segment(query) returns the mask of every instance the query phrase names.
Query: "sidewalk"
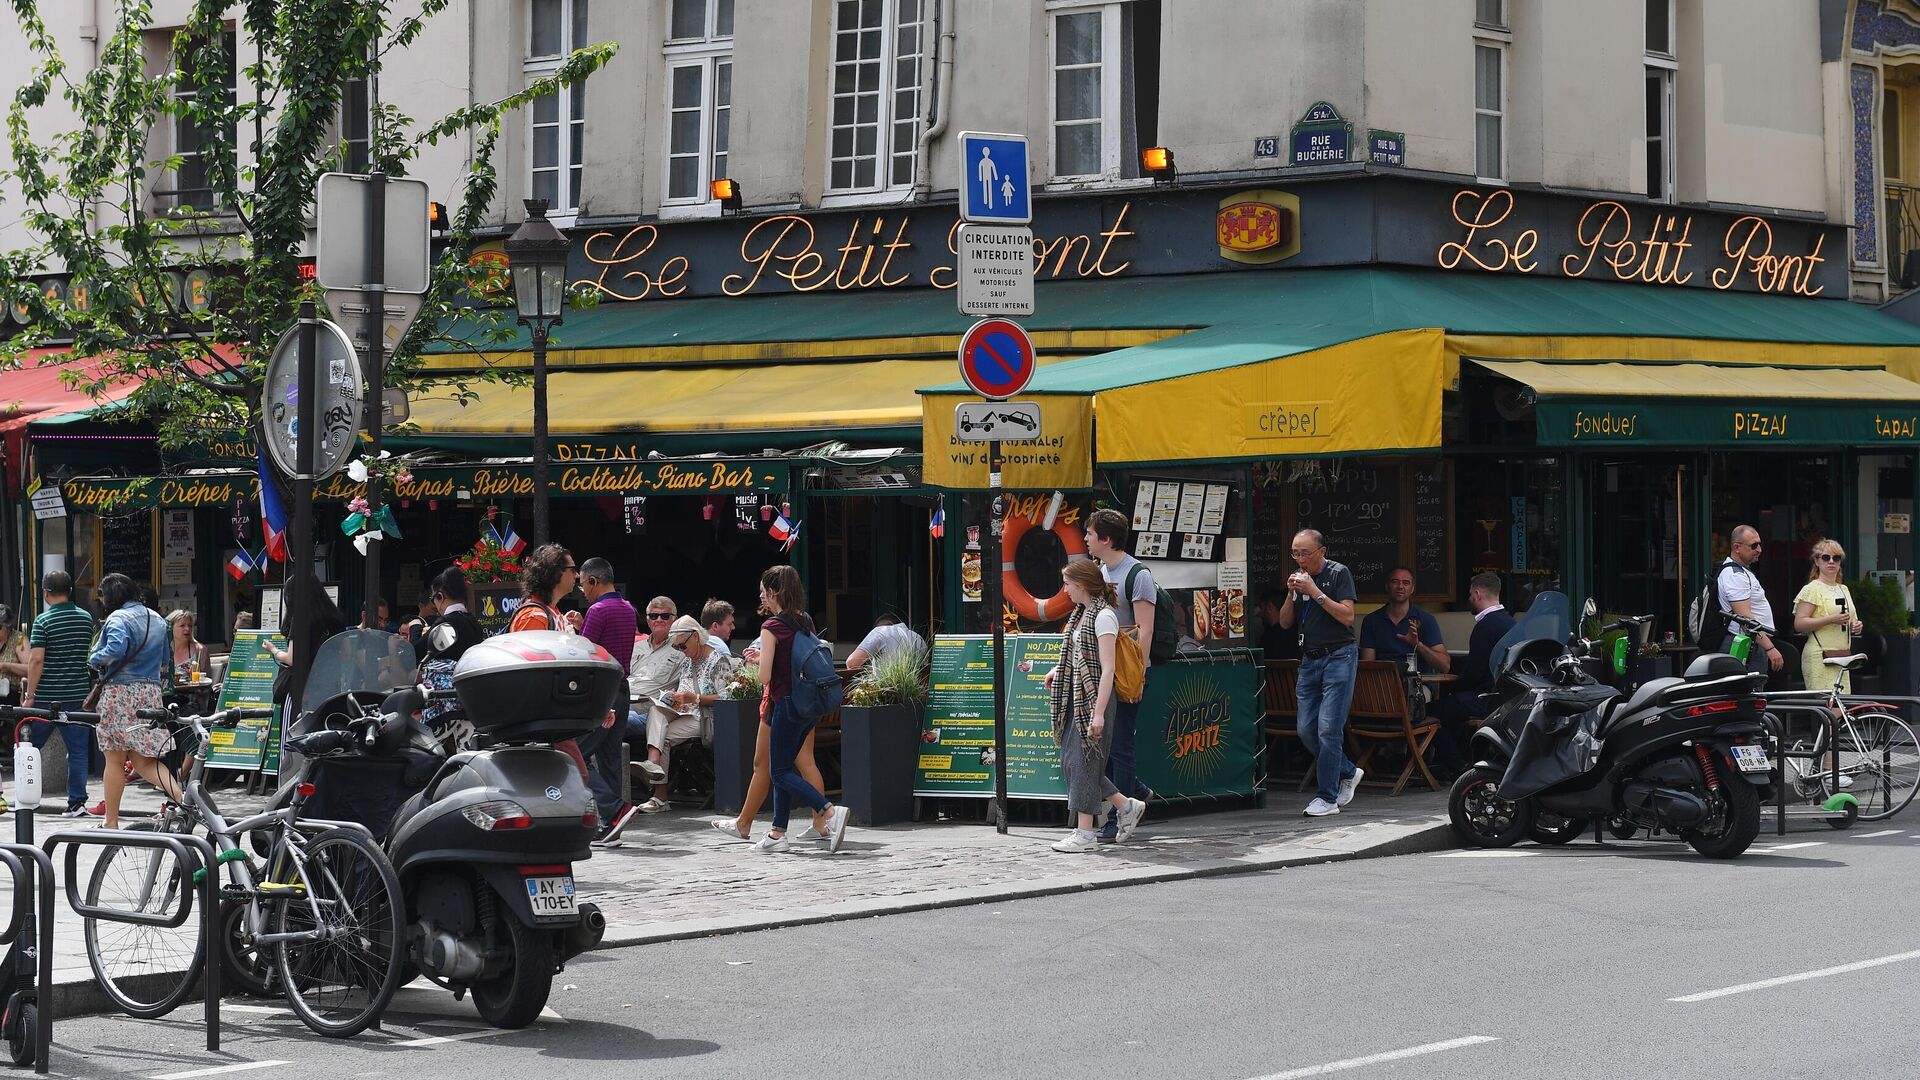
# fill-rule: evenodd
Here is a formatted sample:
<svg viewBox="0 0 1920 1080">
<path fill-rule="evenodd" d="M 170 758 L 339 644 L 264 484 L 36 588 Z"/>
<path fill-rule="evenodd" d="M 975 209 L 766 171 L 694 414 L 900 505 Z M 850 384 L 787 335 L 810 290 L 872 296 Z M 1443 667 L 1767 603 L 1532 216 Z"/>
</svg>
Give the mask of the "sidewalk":
<svg viewBox="0 0 1920 1080">
<path fill-rule="evenodd" d="M 681 811 L 634 818 L 617 849 L 596 849 L 591 860 L 574 865 L 579 896 L 600 906 L 608 921 L 604 948 L 1090 890 L 1445 849 L 1454 845 L 1445 822 L 1445 793 L 1419 792 L 1393 798 L 1365 791 L 1337 816 L 1312 820 L 1300 814 L 1302 800 L 1291 792 L 1271 792 L 1267 808 L 1164 816 L 1151 811 L 1131 842 L 1076 856 L 1050 851 L 1064 827 L 1014 826 L 1004 837 L 985 824 L 928 823 L 851 830 L 840 854 L 829 854 L 823 843 L 796 843 L 787 855 L 762 855 L 708 827 L 711 812 Z M 80 926 L 61 898 L 55 945 L 56 1007 L 63 1015 L 109 1007 L 92 983 Z M 145 786 L 128 789 L 122 818 L 135 821 L 159 808 L 158 794 Z M 251 811 L 262 801 L 232 789 L 215 795 L 231 818 Z M 98 819 L 68 820 L 55 816 L 37 820 L 40 839 L 65 828 L 98 826 Z"/>
</svg>

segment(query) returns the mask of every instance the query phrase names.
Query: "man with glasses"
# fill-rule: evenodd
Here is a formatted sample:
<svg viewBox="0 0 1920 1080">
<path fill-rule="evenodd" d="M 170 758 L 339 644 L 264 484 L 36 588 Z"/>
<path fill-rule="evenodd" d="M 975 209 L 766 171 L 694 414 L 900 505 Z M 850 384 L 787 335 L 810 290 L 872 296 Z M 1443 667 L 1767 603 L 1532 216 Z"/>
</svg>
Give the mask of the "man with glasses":
<svg viewBox="0 0 1920 1080">
<path fill-rule="evenodd" d="M 660 775 L 653 788 L 653 797 L 639 807 L 641 813 L 657 813 L 671 808 L 665 776 L 673 747 L 703 736 L 710 742 L 712 707 L 735 667 L 730 653 L 713 648 L 700 621 L 686 615 L 673 622 L 668 630 L 669 648 L 685 658 L 684 672 L 675 689 L 662 695 L 660 700 L 647 713 L 647 751 L 649 763 L 659 767 Z"/>
<path fill-rule="evenodd" d="M 1763 546 L 1756 528 L 1744 524 L 1735 527 L 1730 534 L 1731 544 L 1729 558 L 1715 570 L 1719 609 L 1726 627 L 1720 651 L 1730 651 L 1735 633 L 1740 629 L 1726 617 L 1730 613 L 1755 620 L 1765 626 L 1778 628 L 1765 591 L 1753 569 L 1760 559 Z M 1769 674 L 1770 681 L 1785 668 L 1785 661 L 1781 651 L 1769 634 L 1754 633 L 1754 650 L 1749 657 L 1749 665 L 1754 671 Z"/>
<path fill-rule="evenodd" d="M 686 655 L 669 647 L 668 632 L 677 615 L 677 606 L 670 597 L 657 596 L 647 603 L 644 618 L 645 634 L 638 637 L 633 645 L 627 670 L 630 700 L 626 738 L 629 743 L 641 744 L 648 726 L 648 714 L 655 704 L 664 704 L 668 693 L 679 685 L 689 669 Z M 665 772 L 650 761 L 639 761 L 639 765 L 653 784 L 666 780 Z M 636 745 L 636 754 L 645 753 L 640 745 Z"/>
<path fill-rule="evenodd" d="M 1277 615 L 1280 627 L 1299 627 L 1302 656 L 1297 685 L 1297 729 L 1303 746 L 1315 756 L 1317 793 L 1303 813 L 1316 817 L 1332 815 L 1351 801 L 1364 774 L 1344 753 L 1344 734 L 1357 671 L 1357 646 L 1354 630 L 1356 590 L 1350 569 L 1326 557 L 1324 538 L 1318 530 L 1304 528 L 1292 538 L 1291 556 L 1299 568 L 1287 581 L 1289 592 Z"/>
</svg>

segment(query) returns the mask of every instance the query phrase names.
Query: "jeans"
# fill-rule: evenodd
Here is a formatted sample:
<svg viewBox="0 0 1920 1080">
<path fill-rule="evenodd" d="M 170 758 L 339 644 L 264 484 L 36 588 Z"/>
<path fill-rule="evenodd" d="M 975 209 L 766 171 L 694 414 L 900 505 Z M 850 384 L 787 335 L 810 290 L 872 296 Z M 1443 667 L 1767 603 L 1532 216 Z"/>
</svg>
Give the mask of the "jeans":
<svg viewBox="0 0 1920 1080">
<path fill-rule="evenodd" d="M 770 724 L 770 775 L 774 791 L 772 829 L 784 832 L 788 824 L 792 801 L 797 798 L 817 813 L 826 810 L 830 804 L 827 799 L 794 768 L 797 755 L 817 721 L 800 718 L 789 699 L 783 698 L 773 703 Z"/>
<path fill-rule="evenodd" d="M 64 742 L 67 754 L 67 801 L 69 807 L 86 804 L 93 731 L 92 726 L 80 724 L 54 724 L 44 721 L 34 721 L 31 727 L 30 740 L 36 748 L 44 748 L 57 725 Z M 40 707 L 55 711 L 80 709 L 83 703 L 78 701 L 35 703 Z"/>
<path fill-rule="evenodd" d="M 1328 802 L 1336 801 L 1340 782 L 1354 774 L 1356 768 L 1344 753 L 1344 734 L 1357 671 L 1357 645 L 1346 645 L 1325 656 L 1302 659 L 1297 684 L 1297 730 L 1303 746 L 1314 755 L 1318 797 Z"/>
<path fill-rule="evenodd" d="M 596 728 L 578 740 L 578 746 L 588 765 L 587 780 L 603 827 L 611 823 L 623 807 L 620 779 L 622 741 L 620 735 L 624 732 L 620 725 Z"/>
<path fill-rule="evenodd" d="M 1114 695 L 1111 722 L 1110 750 L 1105 772 L 1115 789 L 1128 798 L 1138 798 L 1145 789 L 1138 783 L 1136 763 L 1138 715 L 1154 670 L 1151 666 L 1143 672 L 1142 700 L 1129 703 Z M 1108 806 L 1107 825 L 1116 828 L 1118 811 Z"/>
</svg>

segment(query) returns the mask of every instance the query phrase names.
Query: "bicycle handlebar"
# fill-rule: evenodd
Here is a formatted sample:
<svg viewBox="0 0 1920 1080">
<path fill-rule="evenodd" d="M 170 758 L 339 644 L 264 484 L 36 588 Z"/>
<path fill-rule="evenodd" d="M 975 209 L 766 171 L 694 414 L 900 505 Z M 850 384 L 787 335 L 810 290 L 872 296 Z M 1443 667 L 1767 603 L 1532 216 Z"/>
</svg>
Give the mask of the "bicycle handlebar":
<svg viewBox="0 0 1920 1080">
<path fill-rule="evenodd" d="M 216 713 L 182 717 L 166 709 L 141 709 L 136 711 L 136 718 L 150 722 L 151 727 L 169 724 L 185 726 L 199 722 L 218 728 L 232 728 L 245 719 L 269 719 L 275 711 L 270 707 L 237 706 Z"/>
<path fill-rule="evenodd" d="M 77 710 L 56 710 L 51 708 L 16 705 L 0 705 L 0 717 L 11 719 L 31 719 L 59 723 L 95 724 L 102 718 L 98 712 Z"/>
<path fill-rule="evenodd" d="M 1774 628 L 1761 623 L 1757 620 L 1747 616 L 1743 616 L 1732 612 L 1727 612 L 1729 620 L 1742 626 L 1750 631 L 1755 631 L 1772 636 L 1778 635 L 1778 631 Z"/>
</svg>

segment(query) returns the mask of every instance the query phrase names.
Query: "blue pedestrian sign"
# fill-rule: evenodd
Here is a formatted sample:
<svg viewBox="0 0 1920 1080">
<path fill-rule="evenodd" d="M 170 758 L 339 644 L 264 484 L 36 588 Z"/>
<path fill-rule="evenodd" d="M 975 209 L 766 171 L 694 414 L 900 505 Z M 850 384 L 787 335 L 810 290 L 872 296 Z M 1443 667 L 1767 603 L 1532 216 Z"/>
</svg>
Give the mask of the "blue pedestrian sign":
<svg viewBox="0 0 1920 1080">
<path fill-rule="evenodd" d="M 1032 219 L 1027 137 L 1023 135 L 974 132 L 961 132 L 960 210 L 962 219 L 966 222 L 1015 225 L 1029 223 Z"/>
</svg>

